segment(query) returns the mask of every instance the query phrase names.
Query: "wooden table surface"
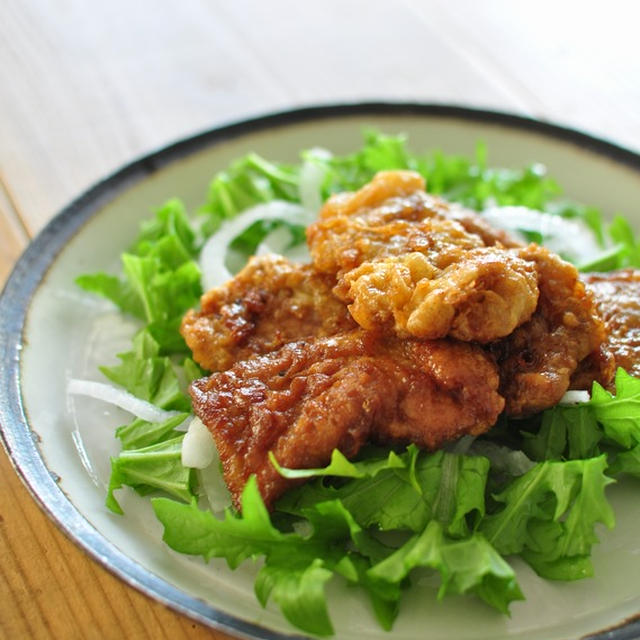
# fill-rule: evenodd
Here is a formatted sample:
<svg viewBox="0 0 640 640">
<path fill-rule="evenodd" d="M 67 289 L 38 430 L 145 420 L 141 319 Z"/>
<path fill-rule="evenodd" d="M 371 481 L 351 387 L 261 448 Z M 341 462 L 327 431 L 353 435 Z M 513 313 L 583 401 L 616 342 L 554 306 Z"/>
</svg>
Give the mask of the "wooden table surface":
<svg viewBox="0 0 640 640">
<path fill-rule="evenodd" d="M 0 285 L 31 237 L 66 203 L 104 175 L 137 156 L 202 129 L 264 112 L 317 103 L 385 99 L 454 103 L 514 112 L 566 124 L 640 151 L 640 48 L 637 31 L 640 3 L 612 0 L 606 3 L 550 1 L 476 0 L 326 0 L 314 3 L 287 0 L 222 2 L 215 0 L 149 0 L 88 3 L 77 0 L 4 0 L 0 32 Z M 0 608 L 1 638 L 227 638 L 175 613 L 121 583 L 67 540 L 38 508 L 18 478 L 5 454 L 0 452 Z"/>
</svg>

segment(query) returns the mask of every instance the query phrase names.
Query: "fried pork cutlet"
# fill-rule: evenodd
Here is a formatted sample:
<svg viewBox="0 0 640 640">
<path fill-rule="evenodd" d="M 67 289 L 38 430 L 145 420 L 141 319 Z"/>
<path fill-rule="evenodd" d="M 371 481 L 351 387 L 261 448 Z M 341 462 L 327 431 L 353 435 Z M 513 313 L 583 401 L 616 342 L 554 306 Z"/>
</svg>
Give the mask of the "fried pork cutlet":
<svg viewBox="0 0 640 640">
<path fill-rule="evenodd" d="M 424 192 L 424 180 L 417 174 L 403 170 L 378 173 L 371 182 L 354 194 L 340 194 L 331 198 L 320 212 L 319 220 L 308 228 L 307 238 L 314 265 L 321 272 L 335 274 L 338 282 L 333 292 L 348 304 L 354 319 L 365 329 L 392 328 L 398 335 L 432 339 L 449 335 L 465 341 L 489 342 L 507 335 L 530 318 L 536 307 L 538 296 L 538 276 L 535 265 L 520 257 L 520 245 L 503 232 L 493 231 L 477 214 L 451 205 Z"/>
<path fill-rule="evenodd" d="M 338 294 L 343 291 L 353 318 L 364 328 L 371 330 L 384 326 L 393 326 L 398 336 L 408 335 L 428 339 L 435 339 L 449 335 L 460 340 L 487 343 L 507 335 L 532 316 L 538 301 L 538 279 L 535 267 L 509 250 L 492 247 L 482 247 L 456 253 L 455 260 L 442 269 L 436 269 L 422 253 L 417 252 L 366 262 L 345 274 L 336 290 Z"/>
<path fill-rule="evenodd" d="M 318 221 L 308 229 L 308 241 L 315 266 L 322 271 L 336 274 L 337 284 L 333 291 L 348 304 L 353 318 L 366 329 L 394 330 L 397 335 L 432 339 L 448 335 L 463 341 L 486 343 L 498 360 L 507 412 L 517 417 L 555 405 L 569 387 L 575 371 L 585 358 L 598 365 L 601 380 L 610 375 L 601 346 L 605 334 L 591 294 L 586 293 L 575 268 L 538 245 L 524 246 L 500 232 L 494 231 L 475 213 L 451 206 L 424 193 L 421 177 L 410 172 L 382 172 L 355 194 L 341 194 L 329 200 L 322 210 Z"/>
<path fill-rule="evenodd" d="M 292 483 L 279 475 L 267 455 L 272 452 L 283 467 L 306 468 L 326 465 L 335 447 L 352 458 L 365 442 L 416 444 L 430 450 L 465 434 L 480 434 L 492 427 L 503 408 L 509 416 L 523 416 L 555 405 L 571 384 L 609 383 L 613 374 L 611 350 L 622 367 L 640 362 L 640 275 L 630 272 L 613 277 L 592 275 L 585 278 L 596 295 L 609 332 L 609 343 L 593 298 L 573 266 L 538 245 L 523 246 L 485 224 L 478 216 L 425 194 L 422 178 L 410 172 L 391 172 L 380 174 L 359 192 L 332 197 L 307 233 L 314 264 L 297 266 L 277 256 L 255 258 L 230 282 L 203 295 L 201 311 L 186 314 L 181 330 L 198 363 L 216 373 L 191 384 L 194 411 L 213 434 L 223 465 L 225 479 L 237 506 L 245 483 L 253 473 L 268 506 Z"/>
<path fill-rule="evenodd" d="M 335 283 L 331 276 L 319 273 L 310 265 L 297 265 L 280 256 L 269 255 L 251 258 L 247 265 L 229 282 L 202 295 L 200 311 L 191 310 L 185 315 L 180 330 L 193 354 L 194 360 L 208 371 L 224 370 L 236 362 L 258 354 L 268 353 L 289 342 L 312 336 L 320 337 L 351 329 L 356 326 L 344 304 L 333 295 L 331 290 Z"/>
<path fill-rule="evenodd" d="M 609 366 L 609 370 L 621 367 L 633 376 L 640 377 L 640 270 L 626 269 L 607 273 L 585 274 L 581 277 L 595 297 L 598 310 L 604 322 L 607 334 L 604 350 L 612 355 L 613 362 Z M 602 382 L 602 365 L 596 367 L 596 379 L 604 385 L 608 381 Z M 588 389 L 591 385 L 582 387 Z"/>
<path fill-rule="evenodd" d="M 467 433 L 476 434 L 484 432 L 494 424 L 505 403 L 498 391 L 499 379 L 495 364 L 489 355 L 478 346 L 448 340 L 430 341 L 396 340 L 383 341 L 369 333 L 358 329 L 330 337 L 293 342 L 274 352 L 239 362 L 229 369 L 194 382 L 191 387 L 194 410 L 213 435 L 221 458 L 225 480 L 238 507 L 241 492 L 251 474 L 255 474 L 265 503 L 269 506 L 293 483 L 278 474 L 267 455 L 272 451 L 280 465 L 291 468 L 311 468 L 327 465 L 335 447 L 351 459 L 366 441 L 409 443 L 432 449 Z"/>
<path fill-rule="evenodd" d="M 501 378 L 501 394 L 506 398 L 506 414 L 518 416 L 536 413 L 557 404 L 569 387 L 573 376 L 580 362 L 587 358 L 599 361 L 601 346 L 606 336 L 604 324 L 600 318 L 592 295 L 585 287 L 574 267 L 546 249 L 535 244 L 521 250 L 523 257 L 535 264 L 540 275 L 539 280 L 540 295 L 537 308 L 531 320 L 518 328 L 506 338 L 493 344 L 490 348 L 497 360 Z M 609 375 L 604 367 L 599 372 L 605 377 Z"/>
</svg>

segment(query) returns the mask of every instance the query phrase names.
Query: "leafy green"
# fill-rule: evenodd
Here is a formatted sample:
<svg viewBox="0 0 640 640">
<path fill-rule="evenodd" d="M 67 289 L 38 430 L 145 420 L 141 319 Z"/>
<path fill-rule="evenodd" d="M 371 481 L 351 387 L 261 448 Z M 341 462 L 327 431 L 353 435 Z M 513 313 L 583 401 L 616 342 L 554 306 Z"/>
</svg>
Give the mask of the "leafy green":
<svg viewBox="0 0 640 640">
<path fill-rule="evenodd" d="M 275 561 L 267 561 L 258 574 L 255 586 L 256 595 L 261 605 L 265 608 L 270 597 L 280 606 L 283 614 L 292 624 L 305 631 L 322 636 L 334 634 L 326 605 L 325 584 L 334 574 L 323 566 L 323 561 L 317 557 L 309 564 L 301 563 L 301 566 L 295 566 L 295 560 L 288 556 L 288 562 L 284 562 L 282 557 Z"/>
<path fill-rule="evenodd" d="M 166 253 L 162 243 L 171 243 L 172 250 L 176 256 L 180 253 L 181 257 L 179 264 L 197 256 L 199 249 L 199 243 L 191 222 L 182 202 L 175 198 L 166 202 L 161 208 L 157 210 L 154 218 L 141 224 L 139 234 L 135 244 L 130 252 L 142 256 L 150 255 L 155 252 Z"/>
<path fill-rule="evenodd" d="M 406 137 L 401 135 L 389 136 L 373 130 L 364 132 L 364 146 L 355 153 L 326 159 L 327 173 L 323 195 L 327 196 L 334 192 L 357 189 L 370 180 L 379 170 L 408 169 L 417 171 L 425 177 L 430 192 L 480 210 L 490 205 L 520 205 L 542 210 L 560 192 L 557 184 L 546 176 L 544 167 L 536 163 L 522 170 L 506 169 L 495 169 L 487 167 L 487 150 L 485 145 L 480 143 L 476 148 L 475 159 L 460 155 L 447 155 L 439 151 L 417 154 L 408 150 Z"/>
<path fill-rule="evenodd" d="M 76 284 L 86 291 L 98 295 L 102 296 L 110 300 L 124 312 L 132 315 L 140 319 L 144 318 L 144 307 L 137 293 L 128 281 L 122 279 L 114 275 L 109 274 L 102 272 L 82 275 L 75 279 Z"/>
<path fill-rule="evenodd" d="M 157 211 L 154 220 L 142 225 L 139 237 L 129 252 L 122 254 L 123 278 L 103 273 L 87 274 L 77 278 L 76 283 L 85 290 L 105 297 L 113 302 L 124 312 L 132 314 L 146 323 L 146 328 L 166 353 L 187 352 L 186 346 L 178 331 L 182 316 L 190 308 L 195 306 L 201 294 L 200 271 L 193 259 L 197 253 L 196 237 L 181 203 L 174 199 Z"/>
<path fill-rule="evenodd" d="M 594 383 L 592 394 L 591 403 L 596 418 L 603 428 L 604 433 L 607 438 L 626 449 L 640 443 L 640 379 L 630 375 L 620 367 L 616 372 L 615 382 L 616 392 L 615 396 L 596 383 Z"/>
<path fill-rule="evenodd" d="M 164 540 L 171 548 L 182 553 L 201 556 L 207 561 L 213 557 L 224 557 L 231 568 L 235 568 L 245 559 L 265 556 L 265 564 L 256 581 L 256 594 L 264 607 L 270 596 L 280 605 L 285 618 L 305 631 L 319 635 L 330 635 L 333 631 L 326 607 L 324 585 L 333 572 L 326 567 L 327 561 L 336 563 L 336 552 L 326 545 L 311 538 L 307 540 L 295 533 L 282 533 L 273 526 L 259 493 L 256 480 L 252 476 L 245 487 L 242 498 L 242 516 L 237 516 L 228 511 L 223 520 L 217 520 L 210 512 L 200 511 L 194 503 L 183 505 L 165 498 L 152 499 L 154 511 L 164 527 Z"/>
<path fill-rule="evenodd" d="M 190 414 L 186 413 L 180 413 L 162 422 L 156 423 L 149 422 L 141 419 L 136 419 L 132 422 L 126 425 L 119 427 L 116 431 L 116 436 L 120 439 L 123 449 L 127 450 L 144 448 L 164 441 L 180 435 L 174 430 L 187 419 Z"/>
<path fill-rule="evenodd" d="M 484 517 L 479 529 L 493 546 L 502 554 L 522 553 L 523 557 L 543 576 L 555 579 L 574 579 L 571 569 L 572 563 L 579 563 L 582 568 L 582 575 L 591 568 L 588 559 L 592 545 L 598 541 L 593 530 L 596 521 L 612 528 L 614 524 L 613 512 L 604 495 L 604 487 L 613 481 L 604 474 L 607 464 L 605 455 L 594 458 L 561 462 L 546 461 L 537 465 L 524 475 L 515 479 L 500 493 L 492 497 L 502 508 Z M 558 571 L 560 564 L 567 567 L 563 573 Z"/>
<path fill-rule="evenodd" d="M 113 382 L 123 387 L 132 394 L 149 402 L 161 408 L 183 411 L 190 411 L 191 407 L 190 401 L 181 386 L 178 374 L 178 368 L 169 357 L 160 355 L 161 347 L 148 330 L 142 330 L 134 337 L 132 350 L 118 355 L 121 364 L 109 367 L 100 367 L 101 372 Z"/>
<path fill-rule="evenodd" d="M 381 469 L 405 468 L 405 462 L 393 451 L 389 451 L 387 458 L 378 458 L 366 459 L 355 463 L 351 462 L 336 448 L 332 453 L 330 462 L 328 466 L 320 469 L 288 469 L 280 466 L 272 452 L 268 453 L 272 464 L 283 477 L 291 479 L 327 476 L 353 478 L 374 477 Z"/>
<path fill-rule="evenodd" d="M 224 557 L 232 569 L 248 558 L 265 557 L 265 563 L 256 580 L 256 594 L 264 607 L 271 596 L 279 605 L 285 617 L 302 629 L 320 635 L 332 634 L 323 588 L 333 573 L 341 575 L 353 584 L 361 586 L 370 596 L 374 610 L 382 625 L 389 628 L 396 615 L 401 586 L 412 569 L 420 566 L 437 569 L 444 579 L 440 595 L 472 592 L 505 612 L 509 602 L 522 597 L 511 569 L 478 533 L 460 542 L 444 536 L 444 525 L 433 519 L 424 531 L 396 550 L 385 546 L 360 527 L 351 513 L 339 499 L 317 502 L 301 511 L 314 530 L 306 537 L 293 533 L 283 533 L 274 527 L 260 497 L 256 481 L 252 476 L 243 492 L 241 516 L 227 512 L 223 520 L 217 520 L 211 513 L 200 511 L 195 504 L 182 505 L 166 498 L 157 498 L 152 501 L 155 512 L 165 528 L 163 540 L 175 550 L 209 559 L 214 556 Z"/>
<path fill-rule="evenodd" d="M 203 228 L 205 235 L 209 235 L 215 231 L 225 219 L 232 218 L 242 211 L 256 205 L 278 199 L 295 202 L 299 200 L 299 167 L 270 162 L 253 152 L 231 164 L 229 168 L 218 173 L 209 186 L 208 198 L 200 211 L 207 217 Z"/>
<path fill-rule="evenodd" d="M 188 502 L 194 495 L 191 486 L 191 470 L 182 466 L 181 461 L 182 442 L 184 433 L 176 437 L 147 447 L 123 450 L 117 457 L 111 459 L 111 474 L 106 504 L 112 511 L 122 514 L 122 510 L 114 495 L 114 491 L 125 485 L 130 486 L 143 494 L 156 490 L 160 490 Z"/>
<path fill-rule="evenodd" d="M 455 594 L 474 593 L 491 605 L 506 614 L 511 601 L 524 599 L 516 581 L 515 575 L 512 569 L 480 533 L 462 540 L 453 540 L 445 537 L 441 522 L 433 520 L 426 527 L 423 532 L 414 536 L 393 554 L 370 569 L 369 575 L 377 579 L 399 584 L 414 568 L 425 567 L 437 570 L 441 574 L 442 582 L 438 595 L 440 599 L 446 595 Z"/>
<path fill-rule="evenodd" d="M 636 238 L 628 221 L 620 215 L 616 215 L 605 231 L 601 230 L 601 234 L 605 239 L 608 246 L 602 253 L 586 263 L 579 266 L 580 270 L 584 272 L 595 271 L 607 271 L 630 267 L 640 268 L 640 239 Z"/>
<path fill-rule="evenodd" d="M 290 246 L 295 246 L 305 241 L 306 226 L 293 224 L 285 220 L 279 219 L 269 219 L 267 220 L 258 220 L 233 239 L 229 246 L 236 251 L 244 255 L 245 259 L 254 254 L 259 245 L 264 239 L 269 234 L 277 229 L 284 227 L 288 230 L 291 236 Z"/>
<path fill-rule="evenodd" d="M 640 445 L 638 445 L 629 450 L 619 453 L 614 459 L 610 466 L 609 471 L 611 475 L 628 474 L 640 478 Z"/>
<path fill-rule="evenodd" d="M 557 406 L 543 412 L 539 428 L 536 432 L 524 432 L 521 447 L 534 460 L 574 460 L 599 456 L 606 452 L 612 460 L 632 460 L 633 456 L 626 454 L 640 443 L 640 379 L 631 376 L 619 367 L 615 379 L 616 394 L 608 391 L 595 381 L 593 385 L 590 401 L 573 406 Z M 610 475 L 617 475 L 621 462 L 613 465 L 606 471 Z"/>
<path fill-rule="evenodd" d="M 579 459 L 591 457 L 601 452 L 598 445 L 603 436 L 602 430 L 598 424 L 594 414 L 589 406 L 557 406 L 544 412 L 540 429 L 536 434 L 525 434 L 523 445 L 524 452 L 532 459 L 542 461 L 546 460 Z"/>
<path fill-rule="evenodd" d="M 202 511 L 194 504 L 182 505 L 166 498 L 153 498 L 152 503 L 155 513 L 164 526 L 163 540 L 173 549 L 182 553 L 201 556 L 207 561 L 214 557 L 224 557 L 231 568 L 236 568 L 246 559 L 269 554 L 273 548 L 291 541 L 299 542 L 300 537 L 294 534 L 284 534 L 274 528 L 258 491 L 255 477 L 251 477 L 245 488 L 242 497 L 243 516 L 237 516 L 227 511 L 224 520 L 217 520 L 209 511 Z"/>
<path fill-rule="evenodd" d="M 380 530 L 404 529 L 417 532 L 422 531 L 430 519 L 436 519 L 442 523 L 450 535 L 463 536 L 469 532 L 469 522 L 484 514 L 484 494 L 489 466 L 488 459 L 478 456 L 461 456 L 441 451 L 428 455 L 421 452 L 412 444 L 405 453 L 399 456 L 368 460 L 366 464 L 376 472 L 372 475 L 354 476 L 353 480 L 340 486 L 325 485 L 317 481 L 298 489 L 291 490 L 279 501 L 277 508 L 282 511 L 302 516 L 306 509 L 320 502 L 337 499 L 342 503 L 361 527 L 374 527 Z M 398 459 L 404 463 L 404 467 L 398 466 Z"/>
</svg>

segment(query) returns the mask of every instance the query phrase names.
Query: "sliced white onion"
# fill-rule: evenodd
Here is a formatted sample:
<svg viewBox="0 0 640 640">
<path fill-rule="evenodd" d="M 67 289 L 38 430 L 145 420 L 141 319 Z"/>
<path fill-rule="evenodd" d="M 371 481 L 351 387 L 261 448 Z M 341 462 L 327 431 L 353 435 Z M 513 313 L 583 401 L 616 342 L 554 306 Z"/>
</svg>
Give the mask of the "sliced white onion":
<svg viewBox="0 0 640 640">
<path fill-rule="evenodd" d="M 300 205 L 278 200 L 250 208 L 233 218 L 223 223 L 219 230 L 211 236 L 202 249 L 199 262 L 202 275 L 202 284 L 205 291 L 222 284 L 231 278 L 232 274 L 226 265 L 227 252 L 229 244 L 239 235 L 254 223 L 263 220 L 275 220 L 280 219 L 295 224 L 308 225 L 315 215 Z"/>
<path fill-rule="evenodd" d="M 459 455 L 476 456 L 481 456 L 489 459 L 493 468 L 499 471 L 505 471 L 511 475 L 517 476 L 522 475 L 536 464 L 528 458 L 525 453 L 519 450 L 513 450 L 508 447 L 496 444 L 496 443 L 479 439 L 474 436 L 466 435 L 444 447 L 448 452 Z"/>
<path fill-rule="evenodd" d="M 119 407 L 148 422 L 164 422 L 180 412 L 164 410 L 146 401 L 136 397 L 125 390 L 108 384 L 92 381 L 76 379 L 70 379 L 67 386 L 67 393 L 73 395 L 81 395 L 91 397 Z"/>
<path fill-rule="evenodd" d="M 216 454 L 215 444 L 212 435 L 199 418 L 194 417 L 191 421 L 182 443 L 181 459 L 183 466 L 192 468 L 203 469 L 211 464 Z"/>
<path fill-rule="evenodd" d="M 281 253 L 291 261 L 297 263 L 308 263 L 310 260 L 310 254 L 306 243 L 302 243 L 288 248 Z"/>
<path fill-rule="evenodd" d="M 308 537 L 314 532 L 313 525 L 307 520 L 295 521 L 292 526 L 295 533 L 304 538 Z"/>
<path fill-rule="evenodd" d="M 310 255 L 306 243 L 299 243 L 292 246 L 293 234 L 285 227 L 279 227 L 267 236 L 259 246 L 256 251 L 256 255 L 278 254 L 284 256 L 293 262 L 302 263 L 308 263 L 310 259 Z"/>
<path fill-rule="evenodd" d="M 218 455 L 216 450 L 212 463 L 203 469 L 198 469 L 197 473 L 200 487 L 212 511 L 217 514 L 223 511 L 232 504 L 231 495 L 224 481 L 221 470 Z"/>
<path fill-rule="evenodd" d="M 285 225 L 277 228 L 266 236 L 256 250 L 256 255 L 260 256 L 270 254 L 283 254 L 292 242 L 293 236 L 289 229 Z"/>
<path fill-rule="evenodd" d="M 489 441 L 475 440 L 467 451 L 467 455 L 483 456 L 490 460 L 492 468 L 501 471 L 505 471 L 511 475 L 518 476 L 522 475 L 531 469 L 536 463 L 529 459 L 523 451 L 517 450 L 513 450 L 507 447 Z"/>
<path fill-rule="evenodd" d="M 321 189 L 327 170 L 323 162 L 331 158 L 331 153 L 325 149 L 319 148 L 313 148 L 308 152 L 300 173 L 299 190 L 300 201 L 305 209 L 313 212 L 317 212 L 323 204 Z"/>
<path fill-rule="evenodd" d="M 590 402 L 590 393 L 585 390 L 570 390 L 565 393 L 558 403 L 561 405 L 574 405 L 582 403 Z"/>
<path fill-rule="evenodd" d="M 449 452 L 459 455 L 465 455 L 467 454 L 476 438 L 476 436 L 466 435 L 457 440 L 450 443 L 446 444 L 444 448 Z"/>
<path fill-rule="evenodd" d="M 602 250 L 592 230 L 583 221 L 576 219 L 571 219 L 518 206 L 506 206 L 489 208 L 482 212 L 482 216 L 493 226 L 506 230 L 521 237 L 520 231 L 534 231 L 541 235 L 545 246 L 575 263 L 585 263 L 600 254 Z"/>
</svg>

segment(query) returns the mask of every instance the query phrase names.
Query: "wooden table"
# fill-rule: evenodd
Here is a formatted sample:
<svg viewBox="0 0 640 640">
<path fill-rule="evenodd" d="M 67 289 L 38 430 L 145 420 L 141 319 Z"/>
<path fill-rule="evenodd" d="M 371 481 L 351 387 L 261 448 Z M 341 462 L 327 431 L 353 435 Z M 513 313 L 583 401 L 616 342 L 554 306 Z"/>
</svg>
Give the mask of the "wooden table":
<svg viewBox="0 0 640 640">
<path fill-rule="evenodd" d="M 637 34 L 640 12 L 639 3 L 611 0 L 605 4 L 540 0 L 534 4 L 500 0 L 403 0 L 399 2 L 327 0 L 313 4 L 291 0 L 221 2 L 201 0 L 84 3 L 79 0 L 4 0 L 0 30 L 0 285 L 27 243 L 62 206 L 102 176 L 134 157 L 199 130 L 258 113 L 314 103 L 390 99 L 456 103 L 514 112 L 563 123 L 640 151 L 640 50 Z M 0 494 L 0 637 L 5 638 L 226 638 L 171 611 L 124 585 L 76 548 L 46 518 L 23 487 L 5 455 L 0 453 L 3 484 Z"/>
</svg>

